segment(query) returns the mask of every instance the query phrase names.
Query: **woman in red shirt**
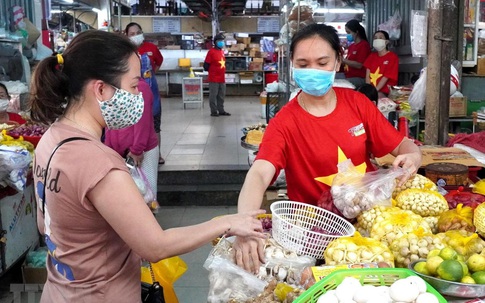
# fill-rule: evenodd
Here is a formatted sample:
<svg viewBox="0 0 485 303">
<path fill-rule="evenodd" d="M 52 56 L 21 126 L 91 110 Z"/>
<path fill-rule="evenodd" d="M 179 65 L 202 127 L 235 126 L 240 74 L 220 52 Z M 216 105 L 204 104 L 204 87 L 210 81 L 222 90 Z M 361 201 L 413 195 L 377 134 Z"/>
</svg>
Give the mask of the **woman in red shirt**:
<svg viewBox="0 0 485 303">
<path fill-rule="evenodd" d="M 11 121 L 16 122 L 20 124 L 24 124 L 26 122 L 19 114 L 8 112 L 7 111 L 10 101 L 10 96 L 8 92 L 7 87 L 2 83 L 0 83 L 0 123 L 5 123 Z"/>
<path fill-rule="evenodd" d="M 343 59 L 344 67 L 344 72 L 346 79 L 357 87 L 358 87 L 365 83 L 366 70 L 363 64 L 371 52 L 369 43 L 364 28 L 357 20 L 354 19 L 347 22 L 345 26 L 345 29 L 347 33 L 347 40 L 350 44 L 347 51 L 347 56 Z"/>
<path fill-rule="evenodd" d="M 364 63 L 366 69 L 366 82 L 375 86 L 379 93 L 379 97 L 385 97 L 390 93 L 389 87 L 397 84 L 398 79 L 399 59 L 396 54 L 388 50 L 389 40 L 389 34 L 385 31 L 380 30 L 374 33 L 373 48 L 377 51 L 372 53 L 371 53 Z"/>
</svg>

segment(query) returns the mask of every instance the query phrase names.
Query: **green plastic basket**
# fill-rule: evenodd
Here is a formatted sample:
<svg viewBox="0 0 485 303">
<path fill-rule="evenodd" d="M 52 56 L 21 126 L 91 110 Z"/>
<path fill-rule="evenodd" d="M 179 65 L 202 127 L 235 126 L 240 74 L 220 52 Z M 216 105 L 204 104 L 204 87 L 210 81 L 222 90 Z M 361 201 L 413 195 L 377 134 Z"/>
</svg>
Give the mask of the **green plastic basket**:
<svg viewBox="0 0 485 303">
<path fill-rule="evenodd" d="M 368 284 L 378 286 L 384 285 L 389 286 L 397 280 L 411 276 L 417 276 L 411 271 L 404 268 L 364 268 L 362 269 L 352 269 L 338 270 L 331 273 L 320 281 L 316 283 L 296 299 L 293 303 L 316 303 L 319 297 L 328 291 L 334 289 L 347 277 L 354 277 L 360 280 L 363 285 Z M 434 294 L 440 303 L 447 303 L 447 300 L 430 285 L 426 281 L 427 292 Z"/>
</svg>

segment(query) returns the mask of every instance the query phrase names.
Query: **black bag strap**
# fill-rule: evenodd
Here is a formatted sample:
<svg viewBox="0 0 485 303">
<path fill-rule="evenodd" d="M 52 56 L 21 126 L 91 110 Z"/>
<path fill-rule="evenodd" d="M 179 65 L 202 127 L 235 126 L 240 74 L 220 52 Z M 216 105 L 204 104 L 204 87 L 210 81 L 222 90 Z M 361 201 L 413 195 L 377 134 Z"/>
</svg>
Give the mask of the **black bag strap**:
<svg viewBox="0 0 485 303">
<path fill-rule="evenodd" d="M 56 151 L 64 144 L 72 141 L 81 140 L 89 140 L 89 139 L 82 137 L 70 137 L 61 141 L 56 145 L 51 154 L 47 162 L 47 163 L 44 175 L 43 190 L 42 195 L 43 193 L 42 202 L 42 212 L 45 217 L 45 205 L 46 187 L 48 171 L 50 164 L 51 161 Z"/>
</svg>

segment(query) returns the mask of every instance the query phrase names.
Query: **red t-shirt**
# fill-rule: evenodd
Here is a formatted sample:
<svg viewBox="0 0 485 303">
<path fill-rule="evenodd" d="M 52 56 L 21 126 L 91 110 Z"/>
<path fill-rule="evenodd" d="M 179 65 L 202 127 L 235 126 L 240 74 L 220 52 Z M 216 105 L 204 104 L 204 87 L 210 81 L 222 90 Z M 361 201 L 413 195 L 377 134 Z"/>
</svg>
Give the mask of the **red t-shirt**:
<svg viewBox="0 0 485 303">
<path fill-rule="evenodd" d="M 9 121 L 13 121 L 19 123 L 21 125 L 26 123 L 26 122 L 21 116 L 21 115 L 14 113 L 8 112 L 9 120 Z"/>
<path fill-rule="evenodd" d="M 363 40 L 358 43 L 354 43 L 349 46 L 348 51 L 347 59 L 351 61 L 356 61 L 363 64 L 371 52 L 370 46 L 367 40 Z M 365 78 L 366 74 L 366 69 L 363 67 L 359 69 L 347 65 L 346 64 L 344 68 L 345 78 L 351 78 L 356 77 Z"/>
<path fill-rule="evenodd" d="M 299 105 L 296 97 L 284 106 L 270 122 L 266 130 L 256 159 L 263 159 L 269 161 L 275 166 L 276 172 L 275 179 L 281 169 L 285 169 L 288 196 L 290 200 L 316 205 L 322 193 L 329 190 L 335 175 L 338 171 L 337 164 L 349 158 L 355 166 L 364 165 L 367 172 L 374 169 L 369 159 L 370 153 L 379 158 L 389 153 L 399 145 L 403 137 L 386 119 L 379 111 L 376 106 L 363 95 L 350 89 L 342 88 L 334 88 L 337 98 L 337 104 L 335 110 L 327 116 L 321 117 L 316 117 L 308 113 Z"/>
<path fill-rule="evenodd" d="M 393 86 L 397 84 L 398 76 L 399 63 L 399 59 L 397 55 L 393 52 L 389 52 L 383 56 L 379 56 L 377 52 L 372 52 L 368 57 L 364 63 L 365 68 L 370 70 L 370 81 L 372 85 L 377 86 L 383 76 L 388 77 L 388 82 L 384 85 L 380 91 L 385 94 L 389 94 L 389 86 Z"/>
<path fill-rule="evenodd" d="M 157 46 L 152 43 L 144 41 L 139 47 L 137 51 L 141 54 L 145 54 L 145 53 L 149 56 L 152 67 L 155 72 L 155 66 L 159 67 L 162 65 L 163 61 L 163 57 L 160 51 Z"/>
<path fill-rule="evenodd" d="M 221 49 L 211 48 L 208 52 L 206 56 L 205 61 L 209 64 L 208 77 L 208 82 L 225 83 L 225 71 L 226 71 L 224 51 Z"/>
</svg>

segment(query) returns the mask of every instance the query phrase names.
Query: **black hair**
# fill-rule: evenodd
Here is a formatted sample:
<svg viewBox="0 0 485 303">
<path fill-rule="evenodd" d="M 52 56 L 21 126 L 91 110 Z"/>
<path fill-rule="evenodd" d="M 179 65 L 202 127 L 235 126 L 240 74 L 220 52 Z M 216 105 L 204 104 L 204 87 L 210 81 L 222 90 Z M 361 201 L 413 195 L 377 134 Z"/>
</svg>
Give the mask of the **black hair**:
<svg viewBox="0 0 485 303">
<path fill-rule="evenodd" d="M 358 20 L 352 19 L 345 24 L 345 27 L 352 31 L 353 32 L 357 33 L 360 38 L 366 41 L 368 41 L 366 33 L 364 28 L 360 23 Z"/>
<path fill-rule="evenodd" d="M 128 31 L 132 26 L 136 26 L 140 28 L 141 31 L 143 31 L 142 27 L 137 23 L 135 22 L 131 22 L 127 24 L 125 28 L 125 34 L 128 35 Z"/>
<path fill-rule="evenodd" d="M 10 96 L 7 88 L 6 85 L 0 82 L 0 87 L 2 87 L 5 91 L 7 95 L 7 96 L 10 100 Z"/>
<path fill-rule="evenodd" d="M 363 84 L 355 89 L 357 91 L 365 95 L 369 100 L 377 102 L 378 100 L 378 92 L 376 88 L 373 85 L 369 84 L 365 83 L 367 84 Z"/>
<path fill-rule="evenodd" d="M 35 69 L 32 76 L 30 104 L 31 116 L 34 121 L 49 124 L 55 121 L 58 117 L 63 115 L 66 109 L 80 101 L 83 94 L 86 83 L 91 80 L 101 80 L 116 87 L 120 86 L 122 75 L 129 71 L 129 59 L 133 54 L 137 54 L 137 48 L 126 36 L 97 30 L 87 30 L 74 37 L 62 55 L 47 57 L 40 62 Z"/>
<path fill-rule="evenodd" d="M 342 49 L 340 45 L 340 41 L 337 32 L 334 27 L 328 25 L 322 24 L 313 23 L 302 28 L 293 36 L 290 47 L 290 58 L 293 58 L 294 51 L 297 45 L 303 40 L 310 38 L 314 36 L 318 36 L 322 39 L 328 42 L 332 48 L 335 52 L 336 57 L 338 61 L 341 61 L 342 55 Z"/>
<path fill-rule="evenodd" d="M 220 34 L 215 35 L 214 40 L 213 38 L 214 43 L 219 40 L 224 40 L 225 38 L 225 37 L 222 33 L 218 33 Z"/>
</svg>

